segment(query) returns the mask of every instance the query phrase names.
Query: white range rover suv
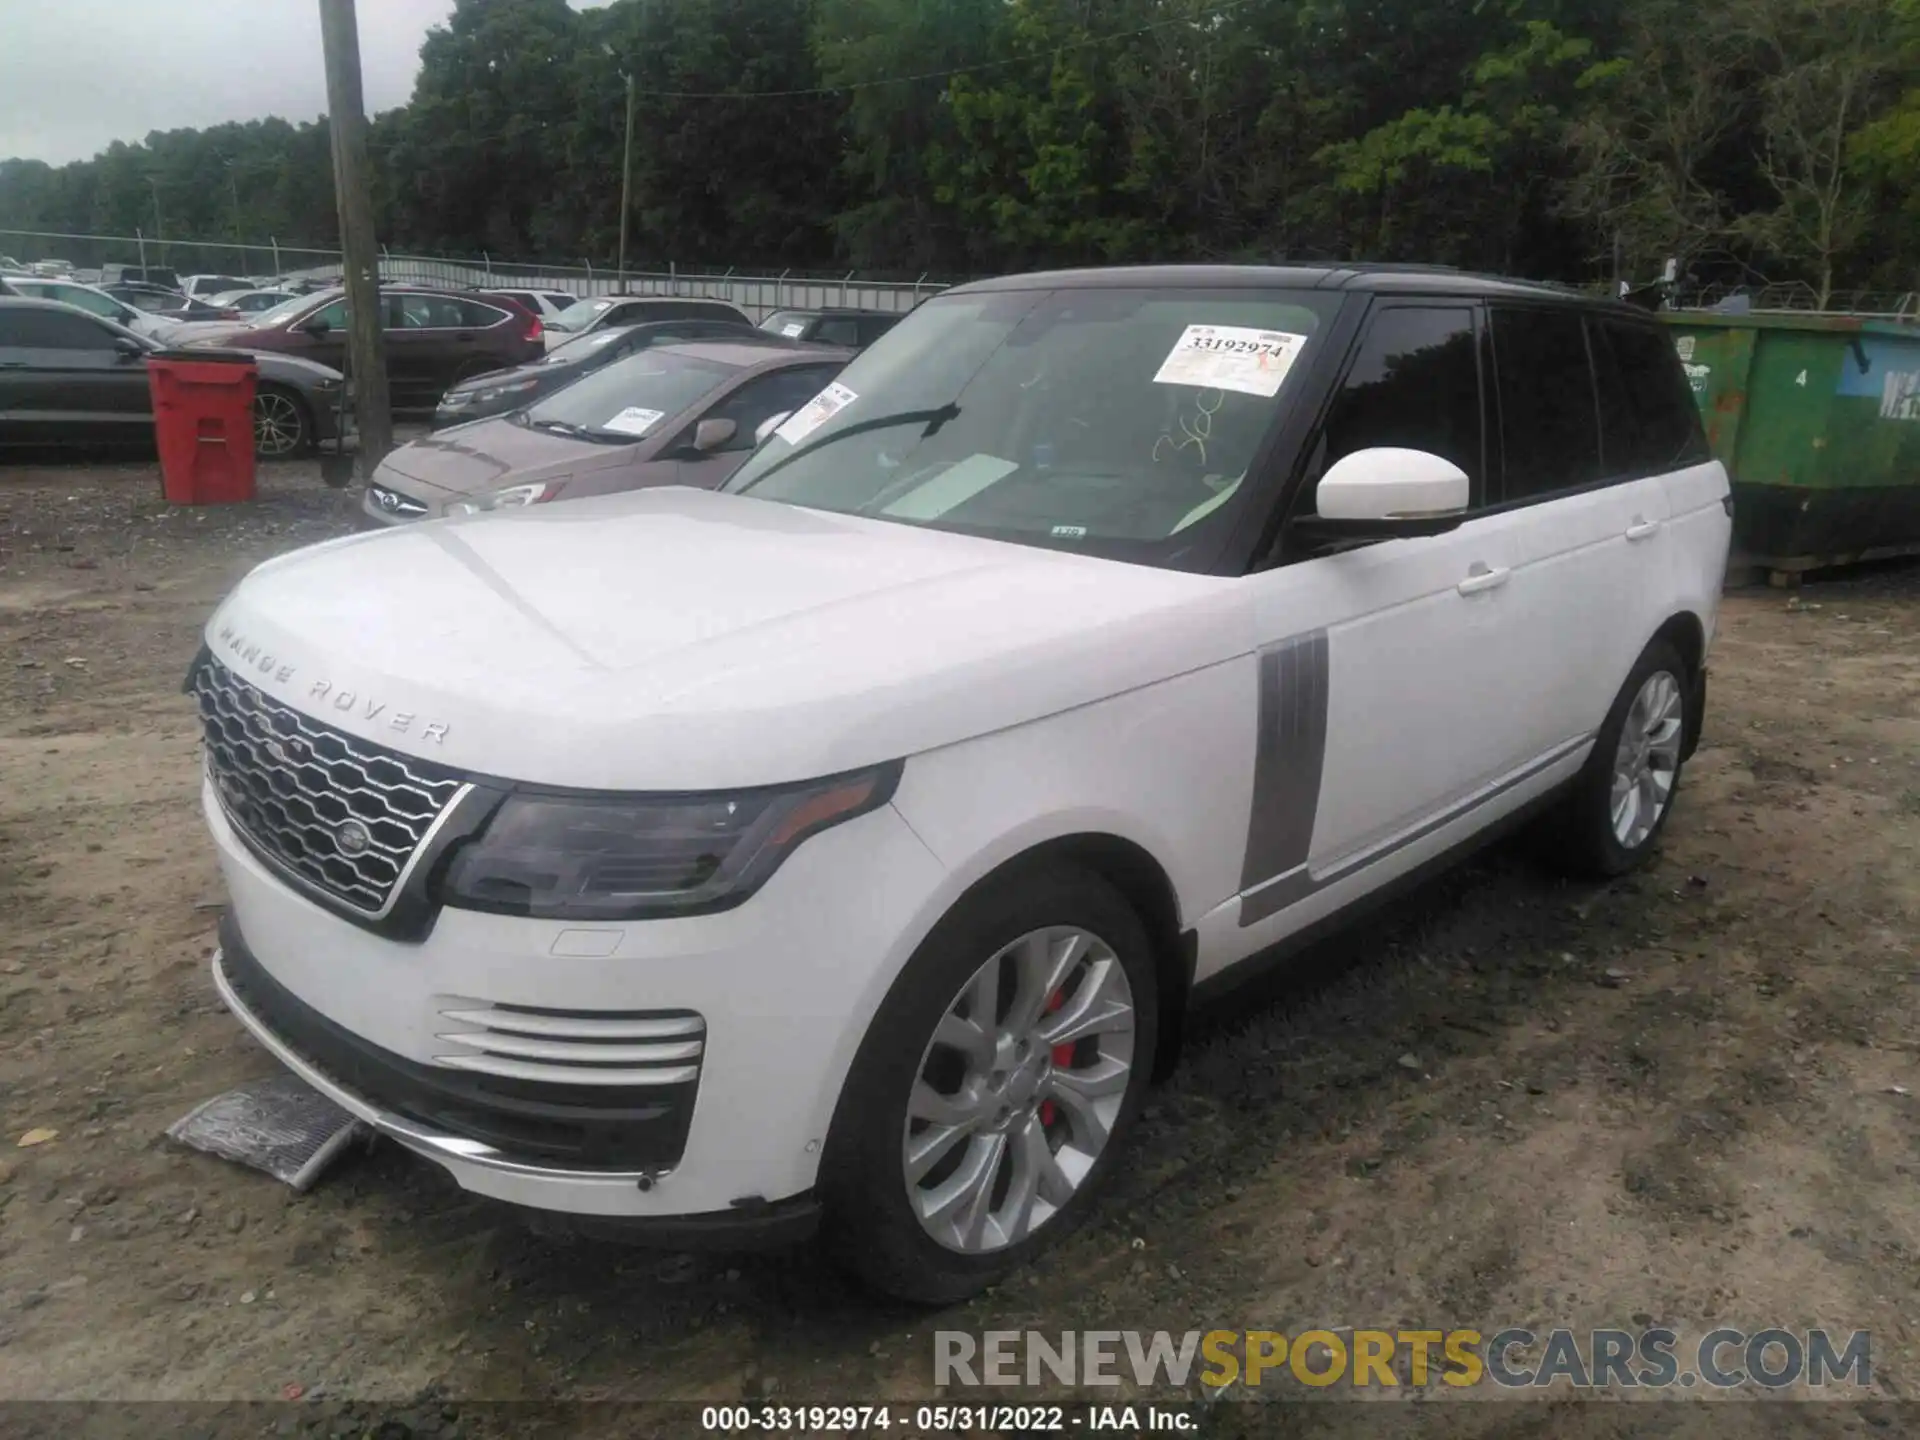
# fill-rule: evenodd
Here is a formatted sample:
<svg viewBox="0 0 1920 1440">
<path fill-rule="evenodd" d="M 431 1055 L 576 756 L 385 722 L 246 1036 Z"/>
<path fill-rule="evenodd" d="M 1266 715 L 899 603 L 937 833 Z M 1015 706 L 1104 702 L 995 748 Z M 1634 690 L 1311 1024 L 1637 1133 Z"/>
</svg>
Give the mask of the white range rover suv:
<svg viewBox="0 0 1920 1440">
<path fill-rule="evenodd" d="M 1171 1063 L 1188 1006 L 1504 826 L 1543 810 L 1568 861 L 1598 875 L 1625 871 L 1654 847 L 1699 729 L 1732 506 L 1672 343 L 1649 315 L 1543 286 L 1406 270 L 1180 267 L 1037 274 L 960 287 L 924 304 L 773 433 L 721 490 L 662 489 L 348 537 L 263 563 L 218 608 L 188 682 L 206 724 L 204 806 L 231 894 L 213 979 L 232 1012 L 285 1066 L 473 1191 L 669 1245 L 781 1242 L 822 1227 L 872 1283 L 903 1296 L 945 1301 L 984 1287 L 1076 1223 L 1115 1164 L 1148 1083 Z"/>
</svg>

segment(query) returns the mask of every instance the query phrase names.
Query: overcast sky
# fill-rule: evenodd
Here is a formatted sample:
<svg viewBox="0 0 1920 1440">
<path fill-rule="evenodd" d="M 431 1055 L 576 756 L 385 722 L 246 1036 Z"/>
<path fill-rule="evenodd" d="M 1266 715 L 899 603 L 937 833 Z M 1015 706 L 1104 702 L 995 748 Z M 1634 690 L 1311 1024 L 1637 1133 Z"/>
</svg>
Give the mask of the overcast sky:
<svg viewBox="0 0 1920 1440">
<path fill-rule="evenodd" d="M 0 157 L 24 156 L 56 164 L 92 156 L 116 139 L 139 141 L 152 131 L 278 116 L 297 121 L 315 118 L 327 109 L 317 0 L 0 0 Z M 371 112 L 406 103 L 417 71 L 419 47 L 429 27 L 447 19 L 454 0 L 359 0 L 357 11 L 365 96 Z M 571 0 L 578 9 L 605 0 Z"/>
</svg>

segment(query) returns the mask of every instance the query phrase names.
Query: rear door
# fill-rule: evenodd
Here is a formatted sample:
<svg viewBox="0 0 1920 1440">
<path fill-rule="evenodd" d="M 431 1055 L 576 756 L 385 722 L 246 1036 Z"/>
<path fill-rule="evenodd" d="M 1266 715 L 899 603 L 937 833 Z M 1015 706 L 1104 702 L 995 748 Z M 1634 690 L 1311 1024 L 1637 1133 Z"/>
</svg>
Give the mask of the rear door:
<svg viewBox="0 0 1920 1440">
<path fill-rule="evenodd" d="M 1634 416 L 1605 333 L 1579 307 L 1496 305 L 1491 313 L 1503 460 L 1498 508 L 1524 521 L 1515 529 L 1521 549 L 1512 584 L 1514 599 L 1530 619 L 1512 637 L 1527 678 L 1523 703 L 1540 750 L 1595 734 L 1639 651 L 1665 616 L 1655 614 L 1664 591 L 1668 499 L 1658 473 L 1643 467 L 1634 436 Z"/>
</svg>

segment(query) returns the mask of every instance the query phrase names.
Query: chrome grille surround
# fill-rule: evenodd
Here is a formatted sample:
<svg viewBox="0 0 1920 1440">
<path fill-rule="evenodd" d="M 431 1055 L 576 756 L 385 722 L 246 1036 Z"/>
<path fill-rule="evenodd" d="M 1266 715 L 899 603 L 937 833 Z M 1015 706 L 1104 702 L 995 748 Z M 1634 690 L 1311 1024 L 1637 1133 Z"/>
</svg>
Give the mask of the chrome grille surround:
<svg viewBox="0 0 1920 1440">
<path fill-rule="evenodd" d="M 294 711 L 209 658 L 197 667 L 192 686 L 202 719 L 208 772 L 227 819 L 259 856 L 306 887 L 362 915 L 377 918 L 386 915 L 423 844 L 465 788 L 463 777 L 446 767 L 399 754 L 341 732 Z"/>
<path fill-rule="evenodd" d="M 515 1006 L 449 998 L 442 1001 L 437 1018 L 446 1025 L 434 1038 L 457 1048 L 432 1056 L 434 1064 L 524 1081 L 625 1087 L 682 1085 L 698 1081 L 706 1036 L 705 1019 L 691 1011 L 629 1012 L 579 1012 Z"/>
</svg>

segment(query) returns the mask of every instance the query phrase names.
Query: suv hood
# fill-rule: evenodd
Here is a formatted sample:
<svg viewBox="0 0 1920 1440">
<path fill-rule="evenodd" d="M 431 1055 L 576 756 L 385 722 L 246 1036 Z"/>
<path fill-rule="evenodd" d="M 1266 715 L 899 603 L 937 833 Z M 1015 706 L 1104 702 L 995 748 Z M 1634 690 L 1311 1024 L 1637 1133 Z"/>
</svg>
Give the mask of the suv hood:
<svg viewBox="0 0 1920 1440">
<path fill-rule="evenodd" d="M 281 700 L 357 736 L 479 773 L 539 783 L 619 790 L 722 789 L 810 778 L 922 752 L 1201 668 L 1253 648 L 1238 582 L 1131 565 L 698 490 L 673 487 L 349 537 L 280 557 L 254 570 L 209 620 L 207 642 L 221 660 Z"/>
</svg>

